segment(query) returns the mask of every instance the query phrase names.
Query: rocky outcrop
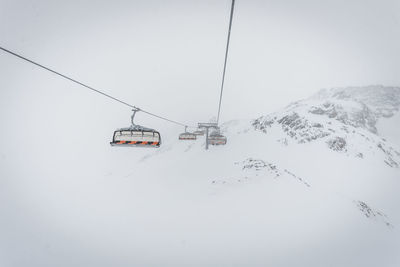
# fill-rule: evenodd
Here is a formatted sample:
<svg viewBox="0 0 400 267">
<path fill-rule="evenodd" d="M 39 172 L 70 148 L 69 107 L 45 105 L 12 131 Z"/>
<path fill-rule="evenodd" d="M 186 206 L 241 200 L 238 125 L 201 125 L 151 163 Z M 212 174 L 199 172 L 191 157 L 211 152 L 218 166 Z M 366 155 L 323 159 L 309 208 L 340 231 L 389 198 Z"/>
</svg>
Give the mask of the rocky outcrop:
<svg viewBox="0 0 400 267">
<path fill-rule="evenodd" d="M 266 134 L 273 129 L 280 129 L 286 137 L 279 138 L 278 142 L 288 146 L 288 138 L 299 144 L 321 141 L 325 142 L 330 150 L 351 155 L 362 159 L 370 155 L 379 154 L 383 159 L 384 163 L 391 167 L 396 168 L 400 167 L 400 153 L 388 142 L 380 137 L 376 125 L 380 118 L 393 116 L 400 108 L 400 88 L 394 87 L 371 86 L 367 87 L 338 88 L 327 90 L 322 90 L 310 98 L 293 103 L 284 109 L 273 114 L 257 118 L 251 122 L 253 128 Z"/>
</svg>

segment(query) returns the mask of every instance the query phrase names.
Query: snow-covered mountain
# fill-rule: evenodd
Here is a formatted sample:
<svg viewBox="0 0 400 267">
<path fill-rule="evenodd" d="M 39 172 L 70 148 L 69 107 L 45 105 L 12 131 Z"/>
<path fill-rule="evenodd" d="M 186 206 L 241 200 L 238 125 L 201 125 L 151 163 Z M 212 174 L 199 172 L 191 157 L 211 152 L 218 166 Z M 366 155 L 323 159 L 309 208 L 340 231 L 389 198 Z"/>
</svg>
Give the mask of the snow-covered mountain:
<svg viewBox="0 0 400 267">
<path fill-rule="evenodd" d="M 378 156 L 390 167 L 400 167 L 400 150 L 395 148 L 394 143 L 380 135 L 377 126 L 379 120 L 391 118 L 399 111 L 400 103 L 400 88 L 377 86 L 364 87 L 336 88 L 329 90 L 322 90 L 311 98 L 293 103 L 283 110 L 276 113 L 261 117 L 252 122 L 255 129 L 268 133 L 273 128 L 280 128 L 284 137 L 284 144 L 291 142 L 301 143 L 312 142 L 324 142 L 332 150 L 361 158 Z M 394 121 L 391 127 L 395 128 L 400 126 Z"/>
<path fill-rule="evenodd" d="M 396 120 L 400 104 L 400 87 L 369 86 L 365 87 L 336 88 L 321 91 L 309 98 L 293 103 L 279 111 L 251 120 L 226 122 L 221 129 L 228 138 L 227 146 L 212 147 L 208 152 L 204 150 L 204 139 L 186 142 L 173 141 L 159 150 L 144 157 L 141 165 L 150 176 L 168 180 L 172 177 L 176 186 L 188 185 L 194 190 L 187 190 L 187 199 L 192 199 L 194 194 L 204 194 L 197 201 L 209 203 L 193 217 L 211 218 L 220 217 L 214 213 L 216 208 L 221 214 L 230 214 L 230 220 L 224 220 L 223 232 L 225 236 L 241 237 L 218 242 L 210 246 L 210 250 L 223 251 L 223 242 L 236 253 L 234 257 L 220 261 L 228 265 L 236 261 L 255 260 L 255 265 L 292 266 L 323 266 L 329 263 L 335 266 L 395 266 L 400 263 L 400 259 L 397 252 L 400 248 L 400 236 L 398 230 L 400 219 L 398 189 L 400 185 L 400 157 L 399 136 L 390 139 L 382 136 L 381 132 L 394 132 L 398 127 Z M 275 251 L 274 255 L 263 258 L 265 251 Z M 280 255 L 294 255 L 292 260 Z M 210 257 L 210 263 L 219 257 Z M 384 128 L 381 120 L 386 120 Z M 150 169 L 155 164 L 158 169 Z M 218 237 L 218 232 L 210 231 Z"/>
<path fill-rule="evenodd" d="M 106 142 L 102 148 L 89 142 L 83 151 L 78 149 L 87 143 L 74 144 L 58 142 L 56 147 L 44 146 L 41 156 L 19 153 L 13 158 L 3 156 L 3 175 L 11 178 L 4 185 L 7 189 L 0 197 L 18 196 L 18 201 L 7 206 L 6 215 L 2 235 L 9 245 L 2 250 L 8 252 L 4 266 L 81 266 L 350 266 L 400 266 L 400 212 L 399 205 L 400 172 L 399 117 L 400 87 L 369 86 L 323 90 L 311 97 L 294 103 L 274 113 L 247 120 L 235 120 L 224 123 L 221 129 L 228 139 L 227 145 L 211 147 L 205 151 L 205 139 L 201 137 L 195 141 L 178 141 L 178 134 L 164 137 L 162 147 L 153 150 L 109 147 Z M 5 142 L 4 155 L 10 155 L 16 148 Z M 18 156 L 25 168 L 17 168 Z M 81 133 L 77 133 L 77 140 L 81 139 Z M 93 151 L 88 150 L 89 145 L 93 145 Z"/>
</svg>

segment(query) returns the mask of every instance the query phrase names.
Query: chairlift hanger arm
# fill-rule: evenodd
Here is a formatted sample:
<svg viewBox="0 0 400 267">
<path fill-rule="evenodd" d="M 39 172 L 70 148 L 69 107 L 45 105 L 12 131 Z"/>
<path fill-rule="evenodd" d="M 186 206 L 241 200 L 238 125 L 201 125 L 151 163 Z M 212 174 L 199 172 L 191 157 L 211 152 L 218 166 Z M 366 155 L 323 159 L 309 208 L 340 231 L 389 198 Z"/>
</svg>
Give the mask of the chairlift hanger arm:
<svg viewBox="0 0 400 267">
<path fill-rule="evenodd" d="M 133 114 L 131 116 L 131 124 L 133 128 L 135 126 L 134 119 L 135 116 L 138 111 L 140 111 L 140 109 L 138 108 L 134 108 L 133 110 L 132 108 Z"/>
</svg>

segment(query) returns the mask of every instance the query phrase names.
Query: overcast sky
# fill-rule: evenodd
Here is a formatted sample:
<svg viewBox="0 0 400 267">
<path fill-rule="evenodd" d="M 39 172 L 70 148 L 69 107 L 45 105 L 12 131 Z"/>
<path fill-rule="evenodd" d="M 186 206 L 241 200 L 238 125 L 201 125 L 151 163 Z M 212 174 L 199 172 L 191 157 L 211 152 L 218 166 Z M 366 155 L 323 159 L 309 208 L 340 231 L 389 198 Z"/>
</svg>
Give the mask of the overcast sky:
<svg viewBox="0 0 400 267">
<path fill-rule="evenodd" d="M 147 151 L 138 149 L 116 149 L 109 145 L 114 129 L 130 125 L 130 109 L 122 105 L 0 51 L 0 247 L 0 266 L 8 261 L 31 266 L 44 261 L 50 266 L 77 266 L 69 262 L 78 262 L 84 267 L 93 258 L 98 266 L 127 261 L 137 255 L 157 260 L 149 251 L 138 249 L 142 240 L 149 249 L 160 232 L 164 240 L 180 238 L 174 231 L 152 230 L 157 225 L 164 226 L 150 213 L 159 210 L 162 218 L 177 231 L 180 225 L 195 240 L 204 232 L 191 230 L 204 221 L 214 229 L 213 221 L 206 218 L 187 226 L 185 221 L 195 219 L 197 203 L 190 213 L 190 191 L 181 203 L 175 200 L 175 193 L 189 185 L 196 188 L 189 176 L 181 186 L 174 177 L 162 177 L 165 165 L 152 165 L 160 177 L 137 176 L 135 156 L 142 159 Z M 229 18 L 230 0 L 120 0 L 108 1 L 0 0 L 0 45 L 148 111 L 190 124 L 208 120 L 217 114 L 221 79 Z M 253 119 L 285 106 L 290 102 L 310 96 L 322 88 L 378 84 L 400 86 L 400 0 L 303 0 L 236 0 L 221 118 L 222 122 L 237 118 Z M 234 239 L 224 237 L 224 233 L 235 233 L 246 217 L 236 219 L 238 214 L 228 201 L 221 206 L 211 205 L 214 198 L 210 195 L 211 214 L 221 215 L 225 206 L 234 216 L 216 223 L 216 236 L 205 232 L 205 241 L 209 235 L 217 247 Z M 165 145 L 176 141 L 181 128 L 139 113 L 136 123 L 161 131 Z M 137 225 L 146 225 L 146 220 L 152 221 L 145 230 L 132 227 L 138 209 L 144 215 Z M 164 255 L 176 248 L 164 242 L 155 247 Z M 182 222 L 174 223 L 174 214 L 167 213 L 174 208 L 186 216 Z M 242 196 L 232 198 L 247 214 L 248 207 Z M 265 254 L 266 250 L 250 247 L 248 251 Z M 192 256 L 176 249 L 178 258 Z M 304 224 L 310 218 L 300 213 L 299 217 Z M 288 240 L 293 239 L 290 231 L 283 227 Z M 226 256 L 203 244 L 219 257 Z M 396 248 L 388 243 L 380 249 L 383 254 L 386 247 Z M 374 244 L 377 248 L 383 239 L 376 238 Z M 345 227 L 347 221 L 338 219 L 337 223 Z M 337 232 L 331 231 L 320 240 L 332 236 Z M 368 243 L 356 245 L 358 252 Z M 297 238 L 296 242 L 282 246 L 297 244 L 305 239 Z M 281 197 L 289 199 L 286 188 Z M 196 166 L 204 166 L 200 156 Z M 294 208 L 291 203 L 283 214 Z M 128 179 L 125 170 L 133 170 Z M 370 250 L 361 250 L 372 258 Z M 312 254 L 321 250 L 318 244 Z M 344 257 L 352 257 L 350 249 Z M 141 239 L 130 238 L 137 233 Z M 249 238 L 259 239 L 258 233 Z M 162 202 L 166 195 L 170 201 Z"/>
<path fill-rule="evenodd" d="M 0 45 L 105 91 L 139 107 L 189 123 L 206 120 L 217 114 L 217 109 L 229 15 L 230 0 L 214 0 L 78 1 L 28 1 L 0 0 Z M 237 0 L 235 10 L 221 117 L 222 121 L 238 118 L 251 118 L 272 111 L 300 98 L 307 97 L 322 88 L 368 84 L 400 85 L 400 2 L 396 0 L 371 1 L 365 0 L 303 1 L 287 0 L 283 1 Z M 97 102 L 110 102 L 75 85 L 48 74 L 0 51 L 1 97 L 8 100 L 1 107 L 7 109 L 11 99 L 20 103 L 25 96 L 29 105 L 36 101 L 37 96 L 57 101 L 64 99 L 70 105 L 85 105 L 90 110 Z M 107 112 L 127 120 L 125 108 L 113 103 L 109 103 Z"/>
</svg>

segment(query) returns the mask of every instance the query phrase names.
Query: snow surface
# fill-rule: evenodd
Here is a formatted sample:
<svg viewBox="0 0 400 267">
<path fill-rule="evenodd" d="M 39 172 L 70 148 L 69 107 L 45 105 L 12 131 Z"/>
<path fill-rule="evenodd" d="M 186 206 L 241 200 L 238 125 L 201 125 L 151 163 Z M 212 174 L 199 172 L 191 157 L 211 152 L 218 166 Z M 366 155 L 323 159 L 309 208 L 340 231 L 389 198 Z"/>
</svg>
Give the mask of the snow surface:
<svg viewBox="0 0 400 267">
<path fill-rule="evenodd" d="M 381 136 L 389 140 L 395 144 L 397 148 L 400 148 L 400 112 L 397 112 L 397 113 L 392 116 L 394 117 L 386 118 L 382 118 L 382 119 L 378 121 L 377 126 L 379 132 Z"/>
<path fill-rule="evenodd" d="M 44 111 L 41 122 L 35 121 L 28 131 L 21 130 L 3 133 L 0 176 L 0 209 L 2 216 L 0 223 L 0 266 L 400 266 L 400 211 L 398 207 L 400 182 L 398 135 L 385 140 L 379 135 L 399 127 L 388 122 L 399 114 L 397 104 L 380 102 L 386 109 L 371 106 L 369 96 L 396 94 L 400 88 L 378 87 L 366 90 L 367 96 L 362 94 L 362 89 L 335 89 L 333 96 L 328 89 L 316 96 L 297 102 L 277 112 L 249 120 L 233 120 L 223 124 L 222 131 L 228 138 L 228 145 L 211 147 L 208 151 L 204 150 L 205 139 L 201 137 L 195 141 L 179 141 L 177 131 L 163 136 L 163 145 L 158 149 L 115 148 L 108 145 L 113 130 L 87 135 L 85 131 L 96 125 L 97 121 L 80 123 L 78 131 L 70 126 L 74 123 L 59 118 L 51 120 Z M 380 123 L 383 112 L 385 123 Z"/>
</svg>

